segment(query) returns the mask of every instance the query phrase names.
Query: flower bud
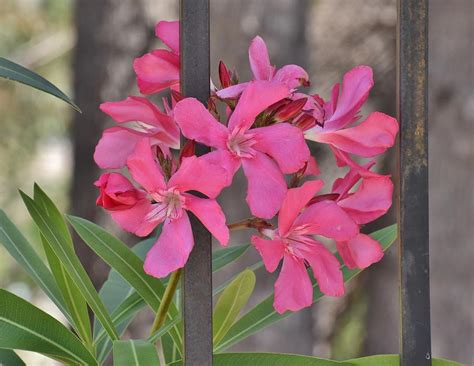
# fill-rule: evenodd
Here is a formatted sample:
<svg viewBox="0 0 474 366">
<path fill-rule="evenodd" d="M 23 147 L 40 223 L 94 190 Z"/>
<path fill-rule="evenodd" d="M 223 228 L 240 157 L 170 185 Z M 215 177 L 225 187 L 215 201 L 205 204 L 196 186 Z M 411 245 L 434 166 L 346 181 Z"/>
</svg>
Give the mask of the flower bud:
<svg viewBox="0 0 474 366">
<path fill-rule="evenodd" d="M 222 88 L 226 88 L 232 85 L 231 78 L 231 74 L 222 60 L 219 63 L 219 77 L 221 85 Z"/>
<path fill-rule="evenodd" d="M 293 120 L 293 125 L 305 131 L 315 126 L 316 124 L 316 120 L 312 115 L 307 113 L 302 113 L 294 122 Z"/>
<path fill-rule="evenodd" d="M 279 107 L 275 112 L 273 117 L 276 122 L 283 122 L 288 121 L 294 118 L 300 114 L 308 99 L 309 98 L 301 98 L 287 103 Z"/>
<path fill-rule="evenodd" d="M 106 173 L 101 175 L 99 179 L 93 184 L 101 190 L 99 196 L 97 199 L 96 204 L 110 211 L 118 211 L 128 209 L 134 206 L 137 202 L 145 197 L 145 193 L 135 188 L 131 182 L 125 177 L 118 173 Z"/>
</svg>

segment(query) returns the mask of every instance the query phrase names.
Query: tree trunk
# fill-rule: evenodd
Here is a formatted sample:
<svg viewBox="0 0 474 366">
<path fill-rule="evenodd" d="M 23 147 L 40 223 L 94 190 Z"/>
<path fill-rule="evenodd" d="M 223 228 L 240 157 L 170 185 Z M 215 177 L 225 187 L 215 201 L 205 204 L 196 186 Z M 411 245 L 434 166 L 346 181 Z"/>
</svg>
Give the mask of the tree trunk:
<svg viewBox="0 0 474 366">
<path fill-rule="evenodd" d="M 99 211 L 95 205 L 97 192 L 92 183 L 99 177 L 99 171 L 93 160 L 94 148 L 103 130 L 108 117 L 99 110 L 99 104 L 106 100 L 116 100 L 125 98 L 133 80 L 132 60 L 144 51 L 150 40 L 150 28 L 145 19 L 141 2 L 134 0 L 77 0 L 75 11 L 75 20 L 77 39 L 73 62 L 74 80 L 74 96 L 83 113 L 75 113 L 71 133 L 74 161 L 71 188 L 71 202 L 73 214 L 92 220 L 98 219 Z M 104 280 L 107 273 L 103 264 L 79 238 L 74 238 L 78 254 L 96 286 Z"/>
</svg>

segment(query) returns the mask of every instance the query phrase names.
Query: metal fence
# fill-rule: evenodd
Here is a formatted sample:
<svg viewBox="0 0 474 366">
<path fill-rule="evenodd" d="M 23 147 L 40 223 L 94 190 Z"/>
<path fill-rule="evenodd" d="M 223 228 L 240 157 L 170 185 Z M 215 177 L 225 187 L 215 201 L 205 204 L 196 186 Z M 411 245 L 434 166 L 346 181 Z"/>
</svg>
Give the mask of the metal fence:
<svg viewBox="0 0 474 366">
<path fill-rule="evenodd" d="M 398 0 L 397 45 L 398 52 L 397 69 L 397 82 L 398 116 L 400 125 L 399 168 L 399 190 L 398 200 L 400 251 L 401 348 L 401 366 L 424 366 L 431 365 L 429 274 L 428 192 L 427 70 L 428 64 L 428 0 Z M 212 365 L 212 302 L 211 235 L 197 220 L 192 219 L 193 230 L 196 244 L 184 271 L 183 287 L 184 339 L 184 358 L 186 366 L 201 366 Z M 210 79 L 210 43 L 209 0 L 181 0 L 180 18 L 181 24 L 181 83 L 183 95 L 195 97 L 205 104 L 208 100 Z M 206 149 L 202 146 L 197 148 L 197 153 L 206 153 Z"/>
</svg>

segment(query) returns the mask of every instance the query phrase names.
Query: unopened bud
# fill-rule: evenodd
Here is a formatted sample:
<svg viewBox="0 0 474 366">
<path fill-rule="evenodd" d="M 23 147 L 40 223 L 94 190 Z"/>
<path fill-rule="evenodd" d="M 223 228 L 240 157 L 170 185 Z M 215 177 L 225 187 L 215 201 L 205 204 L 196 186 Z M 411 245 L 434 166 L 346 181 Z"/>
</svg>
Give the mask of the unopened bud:
<svg viewBox="0 0 474 366">
<path fill-rule="evenodd" d="M 196 145 L 194 140 L 187 140 L 182 149 L 181 150 L 179 158 L 180 164 L 182 160 L 184 158 L 186 158 L 195 155 L 195 145 Z"/>
<path fill-rule="evenodd" d="M 307 113 L 302 113 L 294 122 L 293 120 L 293 125 L 299 128 L 304 131 L 305 131 L 313 127 L 317 124 L 315 119 L 312 115 Z"/>
<path fill-rule="evenodd" d="M 185 98 L 181 93 L 175 90 L 171 90 L 171 94 L 173 103 L 173 105 L 177 103 Z"/>
<path fill-rule="evenodd" d="M 303 98 L 288 102 L 287 104 L 278 107 L 273 116 L 273 117 L 276 122 L 281 122 L 288 121 L 294 118 L 300 114 L 308 99 L 309 98 Z"/>
<path fill-rule="evenodd" d="M 231 79 L 231 75 L 229 71 L 223 61 L 220 61 L 219 64 L 219 77 L 221 85 L 222 88 L 226 88 L 232 85 Z"/>
</svg>

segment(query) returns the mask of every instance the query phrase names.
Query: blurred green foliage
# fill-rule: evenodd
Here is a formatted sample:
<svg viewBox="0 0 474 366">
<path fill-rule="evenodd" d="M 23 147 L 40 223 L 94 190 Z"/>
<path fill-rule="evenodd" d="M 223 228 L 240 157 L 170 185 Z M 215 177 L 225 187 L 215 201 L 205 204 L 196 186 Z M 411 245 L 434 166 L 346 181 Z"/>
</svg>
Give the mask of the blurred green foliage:
<svg viewBox="0 0 474 366">
<path fill-rule="evenodd" d="M 37 181 L 54 193 L 54 197 L 63 207 L 67 206 L 67 194 L 71 162 L 68 126 L 71 110 L 66 106 L 43 93 L 26 86 L 0 79 L 0 205 L 9 215 L 20 223 L 22 228 L 33 241 L 38 243 L 36 232 L 19 198 L 18 189 L 31 190 L 33 181 Z M 72 0 L 1 0 L 0 5 L 0 55 L 10 59 L 42 75 L 71 95 L 70 52 L 74 44 L 72 17 Z M 22 281 L 5 251 L 0 251 L 0 259 L 3 263 L 0 267 L 0 285 L 4 286 L 14 281 Z"/>
</svg>

